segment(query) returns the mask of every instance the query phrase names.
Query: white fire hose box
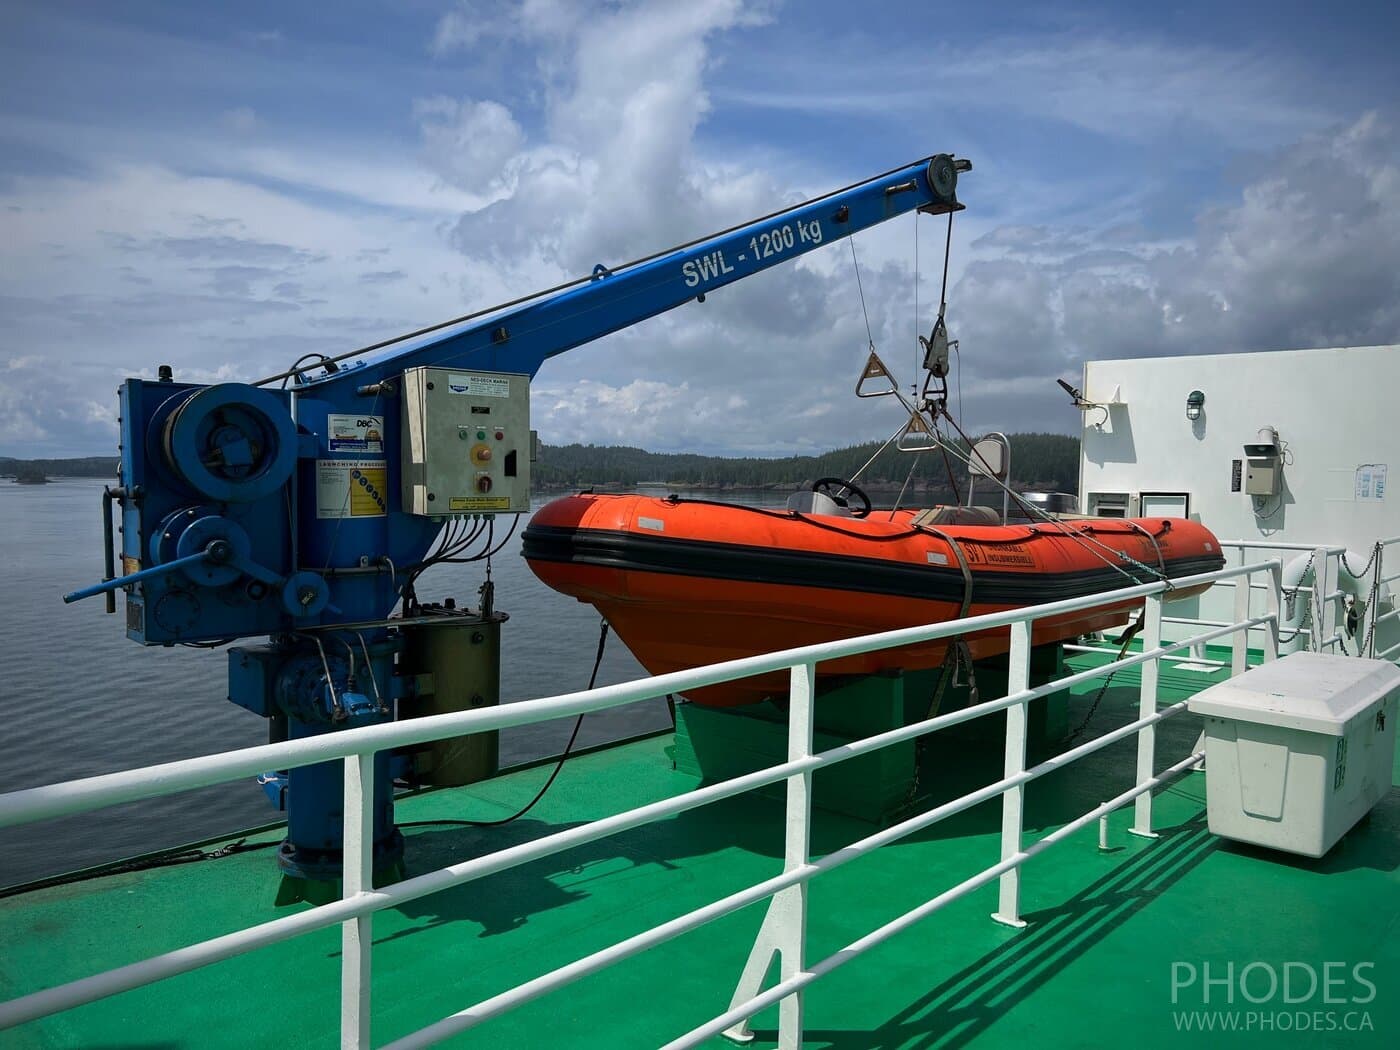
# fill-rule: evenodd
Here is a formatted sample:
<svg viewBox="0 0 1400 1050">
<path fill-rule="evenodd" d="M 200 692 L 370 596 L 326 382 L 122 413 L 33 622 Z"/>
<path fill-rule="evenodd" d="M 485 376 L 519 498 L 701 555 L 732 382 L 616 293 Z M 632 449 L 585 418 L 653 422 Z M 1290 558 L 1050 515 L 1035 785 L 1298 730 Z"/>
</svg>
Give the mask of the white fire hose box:
<svg viewBox="0 0 1400 1050">
<path fill-rule="evenodd" d="M 1391 662 L 1301 651 L 1264 664 L 1204 690 L 1189 700 L 1187 709 L 1205 718 L 1208 823 L 1210 831 L 1220 837 L 1320 858 L 1390 790 L 1396 735 L 1397 702 L 1400 698 L 1400 668 Z"/>
</svg>

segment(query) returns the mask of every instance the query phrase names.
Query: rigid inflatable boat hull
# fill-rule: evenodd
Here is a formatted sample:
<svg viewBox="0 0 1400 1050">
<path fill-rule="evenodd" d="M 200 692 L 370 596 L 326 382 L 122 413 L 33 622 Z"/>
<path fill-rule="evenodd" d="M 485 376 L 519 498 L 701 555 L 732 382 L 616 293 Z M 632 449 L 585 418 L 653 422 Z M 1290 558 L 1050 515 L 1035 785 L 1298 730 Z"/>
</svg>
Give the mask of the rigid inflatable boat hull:
<svg viewBox="0 0 1400 1050">
<path fill-rule="evenodd" d="M 954 619 L 961 614 L 967 584 L 953 544 L 967 561 L 973 581 L 969 617 L 1094 593 L 1157 579 L 1144 565 L 1178 578 L 1223 567 L 1218 541 L 1201 524 L 1179 519 L 1096 520 L 1043 525 L 915 527 L 911 512 L 877 512 L 866 519 L 806 515 L 717 503 L 624 495 L 579 495 L 554 501 L 538 512 L 523 535 L 523 552 L 533 571 L 546 585 L 596 607 L 649 673 L 659 674 L 783 649 Z M 817 669 L 822 677 L 932 668 L 943 663 L 946 640 L 823 662 Z M 1140 601 L 1132 601 L 1038 620 L 1033 628 L 1033 645 L 1047 644 L 1119 625 Z M 694 691 L 689 698 L 709 706 L 735 706 L 787 691 L 785 675 L 773 674 Z M 965 636 L 975 660 L 1006 653 L 1010 632 L 1003 628 Z M 1205 587 L 1179 588 L 1172 597 L 1188 597 Z"/>
</svg>

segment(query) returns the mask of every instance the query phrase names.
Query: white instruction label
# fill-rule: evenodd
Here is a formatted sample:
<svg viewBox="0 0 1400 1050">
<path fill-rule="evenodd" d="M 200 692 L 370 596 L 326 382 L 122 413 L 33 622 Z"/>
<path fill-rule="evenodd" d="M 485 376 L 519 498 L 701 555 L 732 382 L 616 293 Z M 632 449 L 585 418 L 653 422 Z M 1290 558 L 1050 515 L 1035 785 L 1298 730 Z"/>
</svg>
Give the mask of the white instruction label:
<svg viewBox="0 0 1400 1050">
<path fill-rule="evenodd" d="M 387 515 L 387 472 L 385 460 L 318 459 L 316 464 L 317 472 L 316 503 L 317 517 L 323 519 L 363 518 Z"/>
<path fill-rule="evenodd" d="M 328 415 L 327 437 L 329 452 L 383 453 L 384 417 L 372 415 L 334 415 Z"/>
<path fill-rule="evenodd" d="M 450 393 L 498 398 L 510 398 L 510 379 L 506 377 L 448 373 L 448 386 Z"/>
<path fill-rule="evenodd" d="M 1355 478 L 1354 500 L 1361 502 L 1379 502 L 1385 499 L 1387 464 L 1363 464 L 1356 469 Z"/>
</svg>

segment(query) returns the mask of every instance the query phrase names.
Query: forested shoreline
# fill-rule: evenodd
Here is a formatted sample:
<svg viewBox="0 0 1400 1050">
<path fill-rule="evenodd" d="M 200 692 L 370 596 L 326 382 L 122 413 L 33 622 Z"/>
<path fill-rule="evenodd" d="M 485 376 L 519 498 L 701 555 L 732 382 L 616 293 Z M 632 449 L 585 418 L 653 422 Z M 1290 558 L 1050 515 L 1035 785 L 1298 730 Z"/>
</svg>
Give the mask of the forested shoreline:
<svg viewBox="0 0 1400 1050">
<path fill-rule="evenodd" d="M 540 459 L 533 466 L 533 486 L 547 491 L 589 488 L 631 489 L 640 486 L 719 490 L 732 489 L 795 490 L 823 477 L 851 478 L 880 447 L 877 441 L 834 450 L 819 455 L 776 458 L 707 456 L 684 453 L 656 453 L 633 447 L 586 445 L 541 446 Z M 861 473 L 862 486 L 872 491 L 898 490 L 909 479 L 909 490 L 944 498 L 952 492 L 949 474 L 960 489 L 966 486 L 967 469 L 958 459 L 967 453 L 960 445 L 945 459 L 938 451 L 913 454 L 887 449 Z M 1018 488 L 1075 492 L 1078 480 L 1079 442 L 1075 437 L 1055 434 L 1010 434 L 1012 479 Z M 117 457 L 26 460 L 0 456 L 0 477 L 115 477 Z"/>
</svg>

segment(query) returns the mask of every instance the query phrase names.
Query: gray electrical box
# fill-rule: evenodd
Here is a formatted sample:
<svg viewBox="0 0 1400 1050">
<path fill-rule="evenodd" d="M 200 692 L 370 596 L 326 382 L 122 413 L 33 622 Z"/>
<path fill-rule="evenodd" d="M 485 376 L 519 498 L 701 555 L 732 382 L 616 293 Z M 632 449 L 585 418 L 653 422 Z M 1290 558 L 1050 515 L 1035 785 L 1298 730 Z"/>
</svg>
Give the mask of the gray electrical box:
<svg viewBox="0 0 1400 1050">
<path fill-rule="evenodd" d="M 1248 460 L 1245 484 L 1245 492 L 1250 495 L 1269 496 L 1278 494 L 1280 475 L 1280 462 L 1278 458 L 1252 458 Z"/>
<path fill-rule="evenodd" d="M 402 502 L 405 513 L 436 517 L 468 514 L 528 512 L 530 505 L 530 464 L 533 457 L 533 440 L 529 425 L 529 376 L 517 374 L 421 367 L 404 372 L 402 435 Z"/>
</svg>

